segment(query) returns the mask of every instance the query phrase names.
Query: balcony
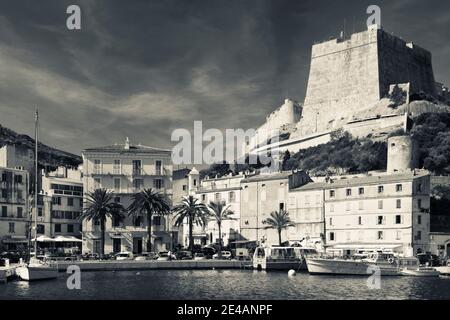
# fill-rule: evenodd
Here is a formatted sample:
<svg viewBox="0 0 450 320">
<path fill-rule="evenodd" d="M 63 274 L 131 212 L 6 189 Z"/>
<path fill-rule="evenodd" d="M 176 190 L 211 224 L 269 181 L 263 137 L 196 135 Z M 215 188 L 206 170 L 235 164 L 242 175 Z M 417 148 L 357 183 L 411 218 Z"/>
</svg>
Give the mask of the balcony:
<svg viewBox="0 0 450 320">
<path fill-rule="evenodd" d="M 125 174 L 123 172 L 113 171 L 112 172 L 108 171 L 97 171 L 99 172 L 94 172 L 90 174 L 87 175 L 92 177 L 99 176 L 125 176 Z"/>
</svg>

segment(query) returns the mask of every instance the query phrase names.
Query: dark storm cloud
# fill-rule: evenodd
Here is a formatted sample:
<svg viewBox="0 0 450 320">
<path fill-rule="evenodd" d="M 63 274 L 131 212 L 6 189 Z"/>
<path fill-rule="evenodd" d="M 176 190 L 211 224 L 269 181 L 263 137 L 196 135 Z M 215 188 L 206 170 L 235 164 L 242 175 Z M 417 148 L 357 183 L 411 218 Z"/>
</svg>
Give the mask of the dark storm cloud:
<svg viewBox="0 0 450 320">
<path fill-rule="evenodd" d="M 157 146 L 170 147 L 170 132 L 178 127 L 192 128 L 193 120 L 203 120 L 204 127 L 225 128 L 246 128 L 258 126 L 267 114 L 280 104 L 288 96 L 301 101 L 305 93 L 311 44 L 337 35 L 345 27 L 347 33 L 362 30 L 365 24 L 368 1 L 297 1 L 293 0 L 179 1 L 48 1 L 17 1 L 0 4 L 0 123 L 18 131 L 31 134 L 34 106 L 39 106 L 42 117 L 42 138 L 46 143 L 78 153 L 82 148 L 122 141 L 128 135 L 134 142 Z M 382 9 L 383 26 L 387 29 L 434 52 L 435 79 L 450 84 L 448 31 L 450 27 L 447 4 L 440 1 L 411 1 L 378 1 Z M 65 28 L 66 9 L 69 4 L 79 4 L 82 11 L 82 31 L 70 31 Z"/>
</svg>

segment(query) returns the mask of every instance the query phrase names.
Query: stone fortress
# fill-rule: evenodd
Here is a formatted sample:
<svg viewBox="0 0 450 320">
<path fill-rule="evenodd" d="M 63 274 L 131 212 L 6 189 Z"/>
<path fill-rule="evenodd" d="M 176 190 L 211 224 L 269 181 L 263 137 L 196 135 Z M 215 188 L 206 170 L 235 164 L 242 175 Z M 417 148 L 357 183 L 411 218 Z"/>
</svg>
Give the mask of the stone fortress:
<svg viewBox="0 0 450 320">
<path fill-rule="evenodd" d="M 286 98 L 284 104 L 269 115 L 264 124 L 256 130 L 256 134 L 247 141 L 243 148 L 243 153 L 257 153 L 265 151 L 269 148 L 294 152 L 330 141 L 333 132 L 340 130 L 347 131 L 357 138 L 370 136 L 375 139 L 385 139 L 387 134 L 398 129 L 407 129 L 409 117 L 418 115 L 425 112 L 450 112 L 450 96 L 448 88 L 435 81 L 432 65 L 432 56 L 430 52 L 411 42 L 407 42 L 386 32 L 379 25 L 371 25 L 365 31 L 353 34 L 348 38 L 342 37 L 312 45 L 310 71 L 305 99 L 303 105 Z M 282 139 L 272 139 L 276 136 Z"/>
</svg>

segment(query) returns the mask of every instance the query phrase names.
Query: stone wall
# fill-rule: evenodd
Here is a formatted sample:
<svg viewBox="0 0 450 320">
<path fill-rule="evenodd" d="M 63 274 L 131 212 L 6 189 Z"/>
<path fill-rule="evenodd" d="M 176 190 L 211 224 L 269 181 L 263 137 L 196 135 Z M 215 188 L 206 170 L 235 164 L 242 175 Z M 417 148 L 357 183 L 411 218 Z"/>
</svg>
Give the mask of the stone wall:
<svg viewBox="0 0 450 320">
<path fill-rule="evenodd" d="M 369 29 L 369 30 L 354 34 L 347 40 L 337 39 L 314 45 L 312 49 L 310 75 L 303 110 L 303 118 L 297 126 L 297 135 L 303 135 L 330 130 L 338 129 L 350 121 L 353 115 L 376 104 L 382 98 L 388 95 L 391 85 L 409 83 L 409 94 L 424 93 L 431 96 L 437 96 L 432 66 L 431 53 L 411 43 L 407 43 L 401 39 L 379 29 Z"/>
<path fill-rule="evenodd" d="M 423 92 L 432 96 L 436 96 L 436 92 L 435 81 L 432 66 L 432 60 L 430 52 L 412 43 L 407 43 L 403 40 L 384 31 L 380 31 L 378 35 L 378 58 L 379 68 L 380 90 L 382 97 L 386 95 L 391 84 L 404 83 L 410 83 L 410 94 Z"/>
<path fill-rule="evenodd" d="M 380 99 L 378 65 L 377 30 L 370 30 L 351 35 L 351 39 L 343 41 L 336 39 L 312 46 L 311 65 L 301 124 L 302 128 L 302 134 L 325 131 L 338 127 L 339 122 L 345 123 L 351 115 L 365 106 L 369 106 L 376 103 Z"/>
<path fill-rule="evenodd" d="M 296 102 L 290 99 L 286 99 L 283 105 L 282 105 L 266 117 L 266 121 L 256 130 L 256 135 L 250 139 L 249 146 L 249 150 L 253 150 L 259 145 L 264 144 L 269 138 L 273 137 L 274 132 L 277 133 L 282 133 L 288 131 L 293 127 L 295 128 L 295 124 L 300 120 L 302 112 L 301 106 Z"/>
</svg>

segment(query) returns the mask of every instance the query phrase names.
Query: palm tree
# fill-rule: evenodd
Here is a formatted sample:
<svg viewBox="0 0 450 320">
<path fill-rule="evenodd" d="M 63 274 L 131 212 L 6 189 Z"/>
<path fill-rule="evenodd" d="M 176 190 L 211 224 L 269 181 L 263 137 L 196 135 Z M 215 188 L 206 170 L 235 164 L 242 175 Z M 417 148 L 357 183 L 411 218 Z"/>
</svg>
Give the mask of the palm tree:
<svg viewBox="0 0 450 320">
<path fill-rule="evenodd" d="M 181 203 L 173 208 L 173 212 L 175 213 L 175 226 L 179 226 L 183 224 L 184 220 L 187 219 L 189 227 L 189 249 L 192 253 L 193 249 L 193 227 L 194 223 L 197 225 L 204 226 L 206 223 L 206 218 L 209 214 L 208 208 L 202 203 L 199 203 L 197 199 L 191 195 L 187 197 L 184 197 Z"/>
<path fill-rule="evenodd" d="M 225 202 L 223 201 L 218 201 L 214 202 L 210 202 L 208 206 L 209 211 L 210 209 L 210 214 L 216 221 L 218 227 L 219 237 L 219 248 L 218 255 L 220 259 L 222 256 L 222 235 L 221 231 L 222 221 L 227 220 L 236 220 L 232 217 L 231 216 L 235 213 L 230 209 L 230 205 L 227 206 Z"/>
<path fill-rule="evenodd" d="M 279 210 L 281 211 L 275 211 L 271 213 L 269 218 L 262 222 L 268 225 L 264 228 L 267 229 L 275 229 L 278 231 L 279 243 L 280 247 L 282 244 L 281 237 L 281 233 L 283 229 L 286 229 L 291 226 L 295 226 L 295 225 L 290 219 L 289 214 L 288 212 L 284 210 Z"/>
<path fill-rule="evenodd" d="M 89 221 L 100 222 L 101 232 L 101 254 L 104 255 L 105 237 L 105 227 L 107 218 L 114 219 L 123 220 L 125 210 L 122 205 L 117 203 L 113 202 L 113 193 L 108 191 L 105 189 L 97 189 L 92 192 L 87 193 L 86 198 L 87 206 L 84 208 L 82 213 L 79 218 L 80 222 L 84 220 Z"/>
<path fill-rule="evenodd" d="M 127 209 L 128 213 L 136 218 L 141 215 L 145 213 L 147 220 L 147 230 L 148 234 L 147 247 L 147 252 L 152 252 L 152 244 L 151 240 L 152 236 L 152 218 L 154 214 L 162 215 L 166 215 L 170 214 L 170 205 L 166 197 L 161 193 L 151 188 L 145 189 L 132 195 L 132 202 Z"/>
</svg>

